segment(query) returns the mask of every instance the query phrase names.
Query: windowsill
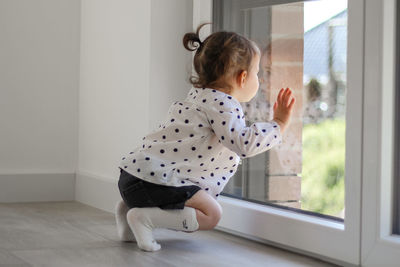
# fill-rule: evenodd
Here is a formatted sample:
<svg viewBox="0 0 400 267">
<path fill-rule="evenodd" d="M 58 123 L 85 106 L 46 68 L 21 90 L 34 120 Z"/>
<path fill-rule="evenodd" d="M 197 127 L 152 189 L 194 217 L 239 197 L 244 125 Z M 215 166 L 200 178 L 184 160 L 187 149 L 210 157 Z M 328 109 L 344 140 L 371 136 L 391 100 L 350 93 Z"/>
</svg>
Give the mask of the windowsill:
<svg viewBox="0 0 400 267">
<path fill-rule="evenodd" d="M 381 237 L 380 241 L 385 243 L 389 245 L 395 245 L 397 249 L 400 244 L 400 235 L 388 235 L 390 236 L 385 236 Z"/>
<path fill-rule="evenodd" d="M 249 210 L 258 214 L 268 214 L 274 216 L 281 217 L 286 220 L 293 220 L 298 222 L 309 223 L 320 226 L 330 228 L 336 230 L 344 231 L 344 223 L 337 222 L 327 219 L 320 218 L 310 215 L 301 214 L 294 211 L 289 211 L 278 208 L 271 207 L 247 201 L 232 198 L 220 195 L 218 200 L 221 205 L 229 205 L 241 210 Z"/>
</svg>

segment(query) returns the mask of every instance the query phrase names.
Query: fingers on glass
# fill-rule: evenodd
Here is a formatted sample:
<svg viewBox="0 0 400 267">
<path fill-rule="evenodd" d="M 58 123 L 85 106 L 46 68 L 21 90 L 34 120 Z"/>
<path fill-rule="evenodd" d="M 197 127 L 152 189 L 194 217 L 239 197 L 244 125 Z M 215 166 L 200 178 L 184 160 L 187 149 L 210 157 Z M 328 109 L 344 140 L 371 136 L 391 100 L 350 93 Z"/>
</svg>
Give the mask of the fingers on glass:
<svg viewBox="0 0 400 267">
<path fill-rule="evenodd" d="M 284 89 L 282 88 L 279 93 L 278 96 L 278 104 L 281 104 L 282 102 L 282 96 L 284 92 Z"/>
<path fill-rule="evenodd" d="M 284 98 L 284 103 L 286 107 L 288 106 L 290 97 L 291 96 L 291 92 L 289 88 L 286 88 L 284 96 L 283 100 Z"/>
<path fill-rule="evenodd" d="M 295 101 L 296 101 L 294 97 L 293 97 L 289 105 L 289 109 L 293 109 L 292 108 L 294 105 Z"/>
<path fill-rule="evenodd" d="M 285 107 L 289 107 L 293 106 L 295 100 L 293 96 L 292 100 L 290 99 L 292 95 L 292 91 L 288 88 L 284 89 L 285 88 L 281 88 L 281 89 L 279 92 L 277 99 L 277 103 L 278 105 L 282 105 Z"/>
</svg>

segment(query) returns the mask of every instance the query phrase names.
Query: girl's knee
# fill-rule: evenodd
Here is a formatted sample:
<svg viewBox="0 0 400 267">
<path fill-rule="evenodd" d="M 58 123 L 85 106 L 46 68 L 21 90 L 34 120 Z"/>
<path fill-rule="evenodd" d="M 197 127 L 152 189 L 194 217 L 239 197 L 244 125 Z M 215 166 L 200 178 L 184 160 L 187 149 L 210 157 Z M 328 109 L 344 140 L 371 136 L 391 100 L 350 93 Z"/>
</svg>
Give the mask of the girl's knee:
<svg viewBox="0 0 400 267">
<path fill-rule="evenodd" d="M 219 222 L 222 216 L 222 208 L 220 204 L 214 199 L 204 190 L 199 190 L 193 197 L 186 201 L 185 205 L 193 208 L 197 209 L 202 212 L 201 221 L 205 230 L 208 229 L 213 229 Z"/>
<path fill-rule="evenodd" d="M 218 203 L 218 207 L 214 209 L 213 210 L 209 215 L 209 223 L 210 229 L 212 229 L 216 227 L 221 219 L 222 215 L 222 209 L 220 205 Z"/>
</svg>

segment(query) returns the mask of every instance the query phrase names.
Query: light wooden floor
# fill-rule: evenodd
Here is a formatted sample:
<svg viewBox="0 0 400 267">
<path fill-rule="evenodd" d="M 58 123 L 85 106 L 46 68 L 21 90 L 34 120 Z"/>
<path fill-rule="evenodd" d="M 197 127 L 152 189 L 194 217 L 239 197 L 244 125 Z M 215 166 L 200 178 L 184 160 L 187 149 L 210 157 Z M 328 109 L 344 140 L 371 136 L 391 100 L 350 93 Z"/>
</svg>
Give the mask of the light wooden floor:
<svg viewBox="0 0 400 267">
<path fill-rule="evenodd" d="M 154 252 L 144 252 L 139 249 L 136 243 L 119 242 L 116 231 L 114 214 L 110 213 L 76 202 L 52 202 L 0 204 L 0 266 L 50 266 L 54 267 L 65 266 L 158 266 L 240 266 L 244 267 L 257 266 L 335 266 L 318 260 L 255 242 L 218 231 L 199 231 L 192 233 L 177 232 L 172 230 L 156 229 L 154 235 L 162 247 L 160 251 Z"/>
</svg>

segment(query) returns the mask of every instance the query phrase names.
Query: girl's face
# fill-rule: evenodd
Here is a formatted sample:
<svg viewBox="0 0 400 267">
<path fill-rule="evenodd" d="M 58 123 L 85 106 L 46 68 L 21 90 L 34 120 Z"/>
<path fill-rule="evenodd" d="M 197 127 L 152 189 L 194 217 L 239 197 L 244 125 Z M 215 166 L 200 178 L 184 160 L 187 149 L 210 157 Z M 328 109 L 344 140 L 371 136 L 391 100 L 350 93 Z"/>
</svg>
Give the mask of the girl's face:
<svg viewBox="0 0 400 267">
<path fill-rule="evenodd" d="M 253 58 L 248 72 L 243 70 L 238 76 L 233 79 L 231 83 L 233 89 L 228 93 L 240 102 L 248 102 L 256 95 L 259 88 L 259 78 L 258 76 L 260 60 L 260 57 L 257 53 Z M 218 90 L 225 91 L 217 88 Z"/>
<path fill-rule="evenodd" d="M 242 89 L 241 98 L 240 102 L 247 102 L 251 100 L 256 94 L 259 88 L 259 79 L 258 75 L 259 69 L 260 58 L 258 54 L 256 54 L 253 58 L 249 72 L 247 73 L 247 77 L 245 78 L 245 82 Z"/>
</svg>

